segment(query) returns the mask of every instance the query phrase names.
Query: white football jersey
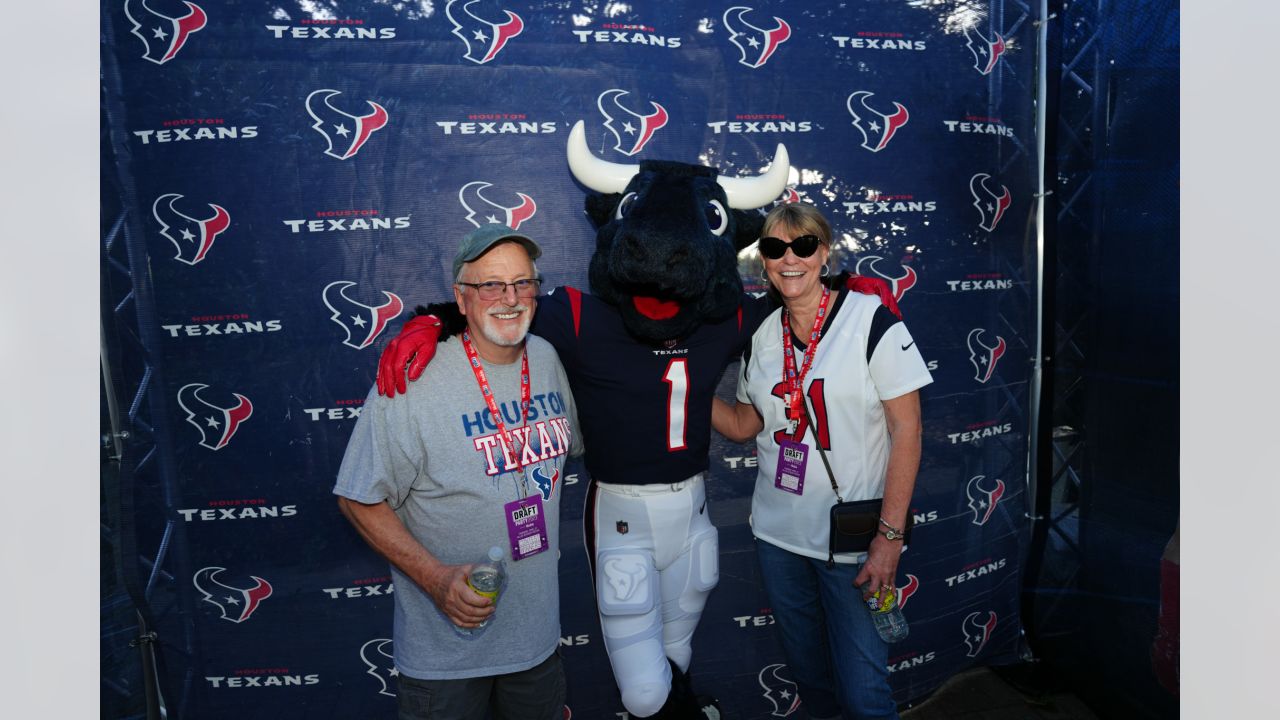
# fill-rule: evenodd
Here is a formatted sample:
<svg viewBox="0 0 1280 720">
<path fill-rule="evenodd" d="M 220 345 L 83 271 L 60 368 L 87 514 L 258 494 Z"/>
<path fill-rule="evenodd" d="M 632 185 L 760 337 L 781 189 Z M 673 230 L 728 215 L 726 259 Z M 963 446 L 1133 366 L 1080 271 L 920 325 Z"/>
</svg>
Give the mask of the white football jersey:
<svg viewBox="0 0 1280 720">
<path fill-rule="evenodd" d="M 757 436 L 758 472 L 752 503 L 752 525 L 754 536 L 797 554 L 825 560 L 828 556 L 829 508 L 837 500 L 816 445 L 821 440 L 844 501 L 882 498 L 890 443 L 882 402 L 914 391 L 933 381 L 913 338 L 904 324 L 884 307 L 877 296 L 842 290 L 832 301 L 832 308 L 804 384 L 805 400 L 817 428 L 805 426 L 802 440 L 809 448 L 801 496 L 774 487 L 780 443 L 790 425 L 785 413 L 781 308 L 770 315 L 753 336 L 751 346 L 741 365 L 737 393 L 738 401 L 753 404 L 764 420 L 764 428 Z M 806 339 L 791 335 L 797 372 L 802 366 Z M 837 562 L 862 562 L 864 553 L 836 555 Z"/>
</svg>

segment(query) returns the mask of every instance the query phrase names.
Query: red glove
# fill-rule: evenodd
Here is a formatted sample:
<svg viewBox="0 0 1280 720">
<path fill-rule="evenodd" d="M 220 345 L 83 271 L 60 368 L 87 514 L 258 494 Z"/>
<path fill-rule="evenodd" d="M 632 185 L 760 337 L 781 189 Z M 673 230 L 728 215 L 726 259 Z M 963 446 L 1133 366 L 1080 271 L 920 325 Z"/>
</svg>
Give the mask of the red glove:
<svg viewBox="0 0 1280 720">
<path fill-rule="evenodd" d="M 419 315 L 408 321 L 397 336 L 387 345 L 380 357 L 376 381 L 379 394 L 391 398 L 398 392 L 402 394 L 406 392 L 406 373 L 409 381 L 416 381 L 434 356 L 441 329 L 441 321 L 433 315 Z"/>
<path fill-rule="evenodd" d="M 902 321 L 902 316 L 889 284 L 882 279 L 856 275 L 850 275 L 846 282 L 847 287 L 849 290 L 871 295 L 878 295 L 883 303 L 898 319 Z"/>
</svg>

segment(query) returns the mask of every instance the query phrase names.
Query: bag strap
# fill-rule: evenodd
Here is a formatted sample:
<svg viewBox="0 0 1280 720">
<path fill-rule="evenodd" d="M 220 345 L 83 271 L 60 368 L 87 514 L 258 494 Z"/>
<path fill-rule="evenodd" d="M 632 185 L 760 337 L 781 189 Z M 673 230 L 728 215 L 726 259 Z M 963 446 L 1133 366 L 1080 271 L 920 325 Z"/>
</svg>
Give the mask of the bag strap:
<svg viewBox="0 0 1280 720">
<path fill-rule="evenodd" d="M 820 440 L 818 433 L 816 424 L 814 423 L 810 414 L 807 401 L 802 398 L 802 403 L 805 413 L 805 418 L 810 428 L 814 429 L 815 444 L 818 448 L 821 459 L 829 477 L 833 491 L 835 493 L 838 502 L 844 502 L 841 495 L 834 477 L 834 475 Z"/>
<path fill-rule="evenodd" d="M 844 502 L 839 490 L 832 470 L 820 440 L 817 428 L 809 412 L 808 403 L 802 399 L 802 404 L 804 408 L 805 418 L 810 428 L 813 428 L 815 442 L 824 466 L 827 472 L 838 503 Z M 835 568 L 834 551 L 834 538 L 829 536 L 829 554 L 826 568 L 831 569 Z M 830 527 L 829 532 L 835 529 Z"/>
</svg>

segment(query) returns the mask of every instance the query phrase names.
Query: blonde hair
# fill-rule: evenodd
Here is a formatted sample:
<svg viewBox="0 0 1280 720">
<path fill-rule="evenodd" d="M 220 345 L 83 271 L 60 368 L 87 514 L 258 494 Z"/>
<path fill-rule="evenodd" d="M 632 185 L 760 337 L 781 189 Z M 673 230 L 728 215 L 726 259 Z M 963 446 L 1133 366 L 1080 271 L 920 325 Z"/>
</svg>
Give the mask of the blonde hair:
<svg viewBox="0 0 1280 720">
<path fill-rule="evenodd" d="M 781 204 L 775 207 L 766 215 L 762 228 L 762 236 L 771 236 L 775 228 L 782 227 L 791 231 L 796 236 L 810 234 L 817 236 L 822 244 L 830 250 L 832 241 L 832 231 L 829 223 L 818 209 L 809 203 L 794 202 Z"/>
</svg>

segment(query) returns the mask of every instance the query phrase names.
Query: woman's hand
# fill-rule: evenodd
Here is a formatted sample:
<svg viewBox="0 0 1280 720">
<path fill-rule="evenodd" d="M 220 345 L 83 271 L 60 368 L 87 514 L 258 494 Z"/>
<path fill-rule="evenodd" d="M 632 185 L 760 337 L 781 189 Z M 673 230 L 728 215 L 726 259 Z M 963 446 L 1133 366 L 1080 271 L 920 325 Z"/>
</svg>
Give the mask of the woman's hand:
<svg viewBox="0 0 1280 720">
<path fill-rule="evenodd" d="M 885 538 L 883 534 L 877 533 L 868 550 L 868 557 L 861 570 L 854 580 L 854 584 L 863 591 L 863 599 L 868 599 L 876 592 L 883 589 L 895 587 L 895 579 L 902 548 L 902 541 L 891 541 Z"/>
</svg>

